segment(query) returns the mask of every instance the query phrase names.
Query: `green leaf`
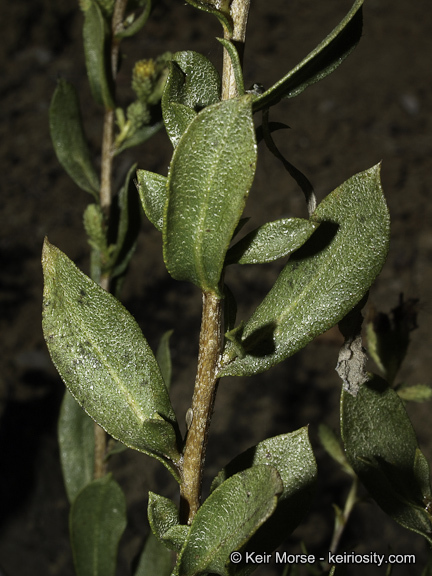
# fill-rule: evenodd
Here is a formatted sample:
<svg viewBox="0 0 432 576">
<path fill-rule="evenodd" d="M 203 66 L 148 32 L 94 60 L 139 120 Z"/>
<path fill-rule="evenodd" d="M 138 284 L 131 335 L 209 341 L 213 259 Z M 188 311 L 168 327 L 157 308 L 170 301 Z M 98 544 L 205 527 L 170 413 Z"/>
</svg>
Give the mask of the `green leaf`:
<svg viewBox="0 0 432 576">
<path fill-rule="evenodd" d="M 419 451 L 416 437 L 403 403 L 395 392 L 379 376 L 373 376 L 371 380 L 361 387 L 356 397 L 343 389 L 341 400 L 341 431 L 347 457 L 356 474 L 382 509 L 401 525 L 424 536 L 432 544 L 432 524 L 430 515 L 425 508 L 425 500 L 430 501 L 431 495 L 429 468 L 423 456 Z"/>
<path fill-rule="evenodd" d="M 326 451 L 336 462 L 340 464 L 341 468 L 350 475 L 354 475 L 353 471 L 350 465 L 349 465 L 340 440 L 331 428 L 324 424 L 320 424 L 318 430 L 319 439 L 323 447 Z"/>
<path fill-rule="evenodd" d="M 116 572 L 116 565 L 118 544 L 126 526 L 126 504 L 123 492 L 110 474 L 102 478 L 94 481 L 81 491 L 71 506 L 69 522 L 71 543 L 75 568 L 77 576 L 114 576 Z"/>
<path fill-rule="evenodd" d="M 168 390 L 170 389 L 172 372 L 172 366 L 170 349 L 169 345 L 169 341 L 172 334 L 174 330 L 167 330 L 163 335 L 159 343 L 158 348 L 156 352 L 156 358 L 164 381 Z"/>
<path fill-rule="evenodd" d="M 233 28 L 233 24 L 230 9 L 230 4 L 229 0 L 186 0 L 189 4 L 198 9 L 216 16 L 219 20 L 224 29 L 229 36 L 232 36 Z"/>
<path fill-rule="evenodd" d="M 195 117 L 203 108 L 216 103 L 220 101 L 221 83 L 219 73 L 210 61 L 199 53 L 191 51 L 184 51 L 174 54 L 165 86 L 161 102 L 164 122 L 167 132 L 174 147 L 176 147 L 182 135 Z"/>
<path fill-rule="evenodd" d="M 94 422 L 82 409 L 67 389 L 61 405 L 58 427 L 58 436 L 62 471 L 67 495 L 71 504 L 82 488 L 93 480 L 94 462 Z"/>
<path fill-rule="evenodd" d="M 276 507 L 278 497 L 284 489 L 277 469 L 264 463 L 242 471 L 229 478 L 213 491 L 198 510 L 192 523 L 186 542 L 178 560 L 173 576 L 192 576 L 207 573 L 229 576 L 228 566 L 230 553 L 240 548 L 272 514 Z"/>
<path fill-rule="evenodd" d="M 228 250 L 226 260 L 227 264 L 233 263 L 246 264 L 267 263 L 290 254 L 302 246 L 311 235 L 318 228 L 319 224 L 308 220 L 297 218 L 290 218 L 270 222 L 252 231 Z"/>
<path fill-rule="evenodd" d="M 144 170 L 137 170 L 137 186 L 142 205 L 145 213 L 150 222 L 161 232 L 163 228 L 163 219 L 164 207 L 167 201 L 168 191 L 167 185 L 168 179 L 161 175 Z"/>
<path fill-rule="evenodd" d="M 151 0 L 145 0 L 139 3 L 143 8 L 142 12 L 136 17 L 133 15 L 128 16 L 122 26 L 120 30 L 115 33 L 115 38 L 120 39 L 133 36 L 140 31 L 147 21 L 151 11 L 152 4 Z"/>
<path fill-rule="evenodd" d="M 145 142 L 149 139 L 160 130 L 163 125 L 162 121 L 155 123 L 151 125 L 146 125 L 134 132 L 131 136 L 126 138 L 115 150 L 114 155 L 116 156 L 125 150 L 129 148 L 137 146 Z"/>
<path fill-rule="evenodd" d="M 419 385 L 403 386 L 396 389 L 397 393 L 402 400 L 410 402 L 423 402 L 428 401 L 432 399 L 432 388 L 427 385 L 417 384 Z"/>
<path fill-rule="evenodd" d="M 219 293 L 218 285 L 224 263 L 225 255 L 244 208 L 245 202 L 254 177 L 256 162 L 256 148 L 250 96 L 224 101 L 204 109 L 193 121 L 183 136 L 174 152 L 169 171 L 168 182 L 168 199 L 165 209 L 163 236 L 164 240 L 164 258 L 168 270 L 175 279 L 193 282 L 203 290 Z"/>
<path fill-rule="evenodd" d="M 189 530 L 188 526 L 179 524 L 179 517 L 177 508 L 173 502 L 169 499 L 149 491 L 148 514 L 149 522 L 154 535 L 162 544 L 171 549 L 180 552 L 186 540 Z"/>
<path fill-rule="evenodd" d="M 115 235 L 115 247 L 111 256 L 111 278 L 121 277 L 125 274 L 135 249 L 141 222 L 141 214 L 140 207 L 135 188 L 132 183 L 132 177 L 136 169 L 136 163 L 128 171 L 124 184 L 119 192 L 117 206 L 113 201 L 111 212 L 111 221 L 116 223 L 114 230 L 110 230 L 110 234 Z"/>
<path fill-rule="evenodd" d="M 304 517 L 308 510 L 314 494 L 317 472 L 316 463 L 309 440 L 307 426 L 294 432 L 270 438 L 249 449 L 235 458 L 220 472 L 213 482 L 211 489 L 214 490 L 228 478 L 240 471 L 253 466 L 269 465 L 277 469 L 283 484 L 283 490 L 279 497 L 276 510 L 258 530 L 241 550 L 244 558 L 246 552 L 269 553 L 280 545 L 292 532 Z M 229 566 L 229 575 L 246 575 L 252 572 L 255 566 L 251 565 L 240 564 Z"/>
<path fill-rule="evenodd" d="M 179 457 L 176 440 L 177 425 L 166 387 L 155 358 L 136 321 L 117 300 L 80 271 L 62 252 L 45 240 L 43 255 L 43 263 L 45 283 L 44 292 L 43 331 L 53 362 L 69 390 L 86 412 L 113 437 L 128 446 L 151 455 L 161 461 L 178 480 L 177 464 Z"/>
<path fill-rule="evenodd" d="M 227 51 L 231 61 L 238 95 L 243 96 L 245 92 L 243 77 L 242 67 L 239 55 L 237 50 L 234 44 L 228 40 L 223 38 L 216 38 L 222 45 Z"/>
<path fill-rule="evenodd" d="M 150 576 L 154 575 L 161 576 L 170 576 L 172 568 L 172 558 L 171 553 L 164 545 L 159 542 L 151 531 L 148 536 L 141 554 L 137 568 L 134 573 L 134 576 Z"/>
<path fill-rule="evenodd" d="M 318 207 L 311 218 L 312 222 L 320 223 L 319 227 L 307 242 L 291 256 L 272 289 L 245 325 L 240 343 L 247 355 L 243 358 L 238 357 L 234 344 L 228 343 L 222 359 L 220 376 L 235 375 L 249 375 L 261 372 L 278 363 L 302 348 L 315 337 L 329 329 L 343 318 L 362 298 L 383 266 L 388 251 L 389 231 L 389 215 L 382 192 L 379 175 L 379 165 L 355 175 L 330 194 Z"/>
<path fill-rule="evenodd" d="M 88 144 L 84 132 L 77 93 L 73 85 L 64 80 L 59 80 L 58 84 L 52 99 L 49 111 L 50 132 L 55 152 L 60 163 L 67 173 L 79 187 L 93 195 L 98 202 L 99 198 L 99 179 L 92 163 Z"/>
<path fill-rule="evenodd" d="M 108 54 L 106 45 L 110 37 L 107 25 L 100 8 L 96 2 L 91 2 L 89 9 L 85 11 L 84 16 L 83 34 L 85 58 L 87 73 L 93 98 L 100 105 L 108 109 L 114 108 L 114 102 L 111 71 L 111 62 Z"/>
<path fill-rule="evenodd" d="M 299 94 L 310 85 L 323 79 L 337 68 L 355 47 L 361 38 L 362 28 L 362 10 L 363 0 L 356 0 L 348 13 L 343 19 L 325 39 L 294 68 L 280 80 L 261 95 L 255 98 L 253 105 L 254 112 L 275 105 L 283 98 L 291 98 Z"/>
</svg>

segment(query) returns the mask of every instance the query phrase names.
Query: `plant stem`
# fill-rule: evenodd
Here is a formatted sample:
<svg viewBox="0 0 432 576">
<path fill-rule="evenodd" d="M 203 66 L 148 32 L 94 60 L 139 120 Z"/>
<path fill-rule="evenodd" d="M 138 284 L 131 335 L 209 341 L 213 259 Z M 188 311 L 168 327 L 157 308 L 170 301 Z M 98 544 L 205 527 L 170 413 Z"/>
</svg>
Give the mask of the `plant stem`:
<svg viewBox="0 0 432 576">
<path fill-rule="evenodd" d="M 207 441 L 218 381 L 216 377 L 220 356 L 222 340 L 221 330 L 222 316 L 222 300 L 212 292 L 203 293 L 202 321 L 199 344 L 199 351 L 198 366 L 192 403 L 192 417 L 187 436 L 183 459 L 181 494 L 181 518 L 183 522 L 191 523 L 200 503 L 202 479 Z"/>
<path fill-rule="evenodd" d="M 250 4 L 250 0 L 233 0 L 230 7 L 231 16 L 233 21 L 233 32 L 231 36 L 225 29 L 224 38 L 230 40 L 236 45 L 241 61 L 243 56 L 247 22 Z M 222 90 L 222 99 L 229 99 L 237 96 L 237 90 L 233 68 L 231 64 L 231 60 L 226 50 L 224 50 L 223 63 Z"/>
<path fill-rule="evenodd" d="M 114 129 L 114 109 L 106 109 L 104 116 L 101 157 L 101 173 L 100 204 L 108 227 L 112 198 L 112 175 L 114 154 L 113 151 Z M 115 37 L 116 33 L 122 26 L 127 3 L 127 0 L 116 0 L 112 20 L 111 66 L 111 72 L 113 81 L 116 79 L 119 55 L 120 40 Z M 94 461 L 94 479 L 103 477 L 106 472 L 105 456 L 107 444 L 107 436 L 104 430 L 94 423 L 94 440 L 95 444 Z M 102 288 L 109 292 L 110 276 L 102 274 L 99 283 Z"/>
<path fill-rule="evenodd" d="M 180 498 L 180 521 L 190 525 L 200 505 L 202 480 L 207 442 L 218 382 L 217 375 L 219 361 L 222 348 L 222 300 L 212 292 L 203 292 L 203 298 L 202 319 L 199 346 L 198 366 L 191 409 L 191 415 L 183 455 L 182 480 Z M 234 25 L 233 34 L 229 37 L 225 32 L 225 37 L 236 42 L 241 58 L 246 32 L 246 26 L 249 9 L 250 0 L 233 0 L 230 10 Z M 229 99 L 238 95 L 231 60 L 224 49 L 222 84 L 222 99 Z"/>
</svg>

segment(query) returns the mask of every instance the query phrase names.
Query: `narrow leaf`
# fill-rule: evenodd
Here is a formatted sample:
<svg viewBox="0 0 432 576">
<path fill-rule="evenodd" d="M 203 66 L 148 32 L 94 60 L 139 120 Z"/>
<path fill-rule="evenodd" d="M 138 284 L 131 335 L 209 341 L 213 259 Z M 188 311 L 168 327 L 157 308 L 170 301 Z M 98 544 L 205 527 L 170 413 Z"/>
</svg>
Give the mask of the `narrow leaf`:
<svg viewBox="0 0 432 576">
<path fill-rule="evenodd" d="M 98 3 L 93 1 L 84 14 L 83 36 L 85 57 L 87 73 L 93 98 L 99 105 L 103 106 L 107 109 L 112 109 L 114 106 L 110 60 L 107 56 L 108 52 L 106 46 L 109 36 L 108 28 Z"/>
<path fill-rule="evenodd" d="M 100 479 L 94 481 L 83 489 L 72 504 L 69 521 L 70 527 L 70 537 L 75 567 L 77 576 L 114 576 L 116 572 L 116 565 L 118 544 L 126 526 L 126 504 L 124 495 L 120 487 L 110 474 Z"/>
<path fill-rule="evenodd" d="M 261 372 L 278 363 L 302 348 L 315 337 L 327 330 L 338 322 L 362 299 L 382 267 L 388 251 L 389 229 L 389 215 L 382 192 L 379 175 L 379 165 L 355 175 L 330 194 L 317 208 L 310 220 L 321 225 L 306 243 L 292 255 L 271 290 L 252 316 L 245 324 L 240 343 L 246 353 L 245 358 L 239 358 L 233 344 L 228 343 L 222 361 L 220 376 L 233 375 L 249 375 Z"/>
<path fill-rule="evenodd" d="M 282 257 L 286 256 L 292 253 L 303 245 L 317 228 L 319 224 L 308 220 L 297 218 L 291 218 L 289 219 L 282 219 L 268 223 L 252 231 L 228 250 L 227 254 L 226 263 L 253 264 L 270 262 Z"/>
<path fill-rule="evenodd" d="M 317 469 L 315 460 L 308 436 L 308 431 L 306 427 L 293 432 L 270 438 L 249 449 L 237 457 L 224 468 L 213 481 L 211 489 L 214 490 L 228 478 L 240 471 L 250 467 L 266 464 L 277 469 L 283 484 L 283 490 L 279 497 L 276 510 L 258 530 L 241 550 L 244 558 L 247 552 L 268 553 L 278 547 L 291 533 L 301 521 L 307 512 L 313 498 L 317 474 Z M 231 564 L 228 571 L 230 575 L 244 576 L 252 572 L 255 566 L 243 564 L 235 565 Z"/>
<path fill-rule="evenodd" d="M 132 256 L 135 250 L 141 222 L 141 215 L 139 201 L 136 194 L 136 191 L 132 183 L 132 177 L 135 172 L 136 165 L 132 165 L 127 174 L 123 185 L 119 192 L 117 200 L 117 205 L 113 203 L 111 211 L 110 234 L 115 235 L 115 246 L 111 258 L 111 278 L 122 277 L 126 272 Z"/>
<path fill-rule="evenodd" d="M 170 551 L 156 539 L 156 538 L 151 531 L 148 536 L 141 554 L 137 568 L 134 573 L 134 576 L 150 576 L 154 575 L 161 576 L 170 576 L 172 568 L 172 556 Z"/>
<path fill-rule="evenodd" d="M 235 78 L 238 95 L 243 96 L 245 93 L 245 89 L 244 85 L 242 67 L 239 55 L 236 48 L 234 44 L 228 40 L 223 38 L 216 38 L 222 45 L 228 53 L 230 58 Z"/>
<path fill-rule="evenodd" d="M 401 399 L 380 377 L 374 376 L 371 380 L 362 386 L 356 396 L 342 389 L 341 406 L 341 430 L 347 456 L 350 463 L 362 482 L 382 509 L 401 525 L 424 536 L 432 544 L 432 526 L 431 517 L 426 508 L 431 496 L 429 469 L 424 457 L 420 457 L 416 436 Z"/>
<path fill-rule="evenodd" d="M 55 152 L 60 163 L 69 175 L 79 187 L 93 195 L 97 201 L 99 197 L 99 179 L 93 166 L 87 141 L 84 132 L 77 93 L 73 85 L 64 80 L 60 80 L 54 93 L 51 103 L 49 112 L 50 132 Z"/>
<path fill-rule="evenodd" d="M 230 553 L 240 548 L 272 514 L 276 508 L 277 500 L 283 489 L 282 480 L 274 467 L 265 464 L 252 467 L 233 476 L 216 488 L 199 509 L 191 525 L 189 534 L 174 571 L 173 575 L 190 576 L 207 573 L 229 576 L 228 566 Z"/>
<path fill-rule="evenodd" d="M 283 98 L 290 98 L 298 95 L 310 85 L 324 78 L 336 69 L 355 47 L 361 38 L 362 28 L 362 10 L 363 0 L 356 0 L 348 13 L 329 35 L 291 71 L 274 85 L 256 98 L 253 105 L 254 112 L 277 104 Z"/>
<path fill-rule="evenodd" d="M 144 170 L 137 170 L 137 187 L 144 211 L 147 217 L 154 226 L 160 231 L 162 231 L 163 225 L 163 217 L 164 207 L 167 200 L 168 191 L 167 186 L 167 178 L 161 175 Z"/>
<path fill-rule="evenodd" d="M 178 475 L 175 463 L 179 457 L 176 445 L 176 435 L 177 425 L 166 387 L 155 358 L 136 321 L 117 300 L 81 272 L 65 255 L 46 240 L 43 252 L 43 262 L 45 283 L 44 292 L 43 331 L 53 362 L 69 390 L 86 412 L 112 436 L 128 446 L 149 454 L 163 462 L 177 479 Z"/>
<path fill-rule="evenodd" d="M 421 402 L 430 401 L 432 398 L 432 388 L 427 385 L 418 384 L 411 386 L 402 386 L 396 390 L 400 398 L 405 401 L 410 402 Z"/>
<path fill-rule="evenodd" d="M 253 180 L 256 163 L 256 148 L 250 96 L 224 101 L 203 110 L 193 121 L 183 136 L 174 152 L 169 171 L 168 182 L 168 201 L 165 208 L 164 227 L 164 258 L 168 270 L 175 279 L 193 282 L 203 290 L 219 292 L 218 286 L 227 249 L 241 216 Z"/>
<path fill-rule="evenodd" d="M 134 36 L 133 35 L 140 31 L 147 21 L 151 11 L 152 4 L 151 0 L 145 0 L 139 3 L 143 8 L 141 12 L 138 16 L 133 18 L 132 22 L 129 25 L 128 21 L 130 17 L 130 15 L 126 20 L 120 30 L 115 33 L 115 38 L 118 39 Z"/>
<path fill-rule="evenodd" d="M 191 51 L 184 51 L 174 54 L 165 86 L 161 102 L 164 121 L 167 132 L 174 147 L 176 147 L 180 138 L 195 117 L 203 108 L 216 103 L 220 101 L 221 81 L 218 71 L 208 59 L 199 53 Z"/>
<path fill-rule="evenodd" d="M 129 148 L 137 146 L 145 142 L 149 139 L 160 130 L 163 125 L 162 120 L 151 125 L 146 125 L 141 128 L 133 133 L 130 137 L 128 137 L 121 143 L 119 147 L 115 149 L 114 155 L 116 156 L 125 150 Z"/>
<path fill-rule="evenodd" d="M 66 491 L 70 503 L 72 503 L 81 489 L 93 480 L 94 460 L 94 422 L 83 410 L 67 389 L 61 405 L 58 427 L 58 436 L 60 452 L 60 458 Z"/>
</svg>

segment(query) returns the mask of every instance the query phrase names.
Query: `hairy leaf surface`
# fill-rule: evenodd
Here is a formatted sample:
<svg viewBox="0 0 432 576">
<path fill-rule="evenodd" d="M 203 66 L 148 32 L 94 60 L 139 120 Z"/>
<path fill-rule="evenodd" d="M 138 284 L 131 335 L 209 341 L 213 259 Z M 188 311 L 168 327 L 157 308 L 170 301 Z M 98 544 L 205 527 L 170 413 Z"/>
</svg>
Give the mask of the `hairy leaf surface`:
<svg viewBox="0 0 432 576">
<path fill-rule="evenodd" d="M 109 36 L 108 28 L 100 8 L 97 2 L 91 2 L 90 7 L 85 11 L 84 16 L 83 36 L 86 67 L 91 90 L 94 100 L 100 105 L 108 109 L 114 108 L 113 89 L 113 84 L 111 74 L 110 60 L 107 56 L 106 43 Z"/>
<path fill-rule="evenodd" d="M 248 234 L 228 250 L 226 261 L 227 263 L 252 264 L 270 262 L 290 254 L 302 246 L 317 228 L 319 224 L 304 219 L 296 218 L 290 218 L 270 222 L 259 227 Z"/>
<path fill-rule="evenodd" d="M 168 182 L 168 199 L 165 209 L 163 234 L 164 238 L 164 258 L 168 270 L 174 278 L 192 282 L 205 291 L 219 292 L 218 286 L 228 246 L 241 216 L 254 177 L 256 162 L 256 147 L 250 96 L 224 101 L 204 109 L 191 123 L 174 152 L 169 171 Z"/>
<path fill-rule="evenodd" d="M 275 510 L 278 497 L 283 492 L 283 485 L 278 472 L 273 466 L 261 464 L 240 472 L 229 478 L 213 491 L 198 510 L 190 528 L 189 534 L 174 571 L 173 575 L 190 576 L 207 573 L 229 576 L 228 565 L 231 552 L 239 549 L 256 531 Z"/>
<path fill-rule="evenodd" d="M 418 448 L 416 436 L 402 401 L 394 390 L 388 387 L 387 383 L 375 375 L 370 381 L 362 385 L 356 396 L 342 389 L 341 404 L 341 431 L 348 460 L 362 482 L 382 509 L 404 527 L 421 534 L 432 544 L 432 517 L 426 509 L 427 504 L 431 501 L 431 489 L 428 463 Z"/>
<path fill-rule="evenodd" d="M 126 501 L 122 490 L 110 474 L 100 479 L 95 480 L 80 492 L 71 507 L 69 520 L 70 532 L 70 538 L 76 572 L 77 576 L 115 576 L 116 570 L 118 544 L 126 526 Z"/>
<path fill-rule="evenodd" d="M 334 190 L 318 207 L 310 219 L 320 225 L 308 241 L 292 255 L 271 290 L 249 320 L 245 324 L 238 344 L 228 343 L 222 361 L 220 375 L 249 375 L 261 372 L 278 363 L 302 348 L 315 337 L 339 322 L 362 298 L 382 268 L 388 251 L 389 233 L 389 215 L 382 192 L 379 175 L 379 165 L 356 175 Z M 238 355 L 239 345 L 244 352 L 244 358 Z"/>
<path fill-rule="evenodd" d="M 221 82 L 219 74 L 215 67 L 205 56 L 193 51 L 185 51 L 174 54 L 165 86 L 161 102 L 165 127 L 172 143 L 176 147 L 182 135 L 195 117 L 203 108 L 216 103 L 220 101 Z"/>
<path fill-rule="evenodd" d="M 283 490 L 278 499 L 276 510 L 256 532 L 241 549 L 244 558 L 246 552 L 269 553 L 280 545 L 282 541 L 286 539 L 306 515 L 313 497 L 317 474 L 317 469 L 315 460 L 308 436 L 308 431 L 306 427 L 293 432 L 270 438 L 249 449 L 235 458 L 221 471 L 212 483 L 211 489 L 214 490 L 228 478 L 240 471 L 251 467 L 266 464 L 277 469 L 283 484 Z M 253 571 L 256 566 L 243 563 L 238 565 L 230 564 L 228 570 L 229 575 L 245 576 Z"/>
<path fill-rule="evenodd" d="M 88 144 L 84 133 L 78 97 L 73 85 L 64 80 L 59 80 L 58 84 L 52 99 L 49 112 L 50 132 L 55 152 L 60 163 L 69 175 L 79 187 L 93 195 L 98 201 L 100 183 L 92 162 Z"/>
<path fill-rule="evenodd" d="M 168 193 L 167 184 L 167 178 L 159 174 L 143 170 L 137 170 L 138 185 L 137 185 L 139 194 L 144 211 L 147 217 L 154 226 L 160 231 L 162 231 L 163 225 L 163 220 L 164 208 L 167 198 Z"/>
<path fill-rule="evenodd" d="M 111 435 L 129 447 L 148 453 L 162 461 L 177 479 L 177 470 L 173 463 L 179 458 L 176 446 L 176 421 L 167 390 L 155 358 L 136 321 L 118 301 L 81 272 L 65 255 L 46 240 L 44 245 L 43 262 L 45 280 L 43 322 L 44 335 L 53 361 L 67 387 L 83 409 Z"/>
</svg>

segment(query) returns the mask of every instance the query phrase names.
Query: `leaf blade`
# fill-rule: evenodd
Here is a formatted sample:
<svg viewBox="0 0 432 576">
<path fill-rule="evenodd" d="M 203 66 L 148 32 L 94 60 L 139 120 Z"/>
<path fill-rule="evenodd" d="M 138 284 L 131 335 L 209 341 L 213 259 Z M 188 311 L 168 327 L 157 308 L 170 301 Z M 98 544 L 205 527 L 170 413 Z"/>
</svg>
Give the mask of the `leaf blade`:
<svg viewBox="0 0 432 576">
<path fill-rule="evenodd" d="M 61 406 L 58 424 L 58 436 L 61 466 L 67 495 L 71 504 L 82 488 L 93 480 L 94 458 L 94 422 L 82 409 L 67 389 Z"/>
<path fill-rule="evenodd" d="M 356 0 L 348 13 L 329 35 L 292 70 L 268 90 L 254 100 L 254 112 L 275 105 L 283 98 L 290 98 L 298 95 L 308 86 L 321 80 L 334 71 L 351 52 L 360 40 L 362 31 L 362 10 L 363 0 Z"/>
<path fill-rule="evenodd" d="M 219 293 L 218 285 L 229 243 L 241 216 L 254 175 L 256 163 L 256 148 L 250 96 L 224 101 L 204 109 L 191 123 L 174 152 L 168 176 L 168 200 L 165 207 L 163 235 L 164 239 L 164 258 L 168 271 L 175 279 L 190 281 L 204 290 Z"/>
<path fill-rule="evenodd" d="M 308 342 L 337 323 L 359 302 L 383 266 L 388 251 L 389 233 L 389 213 L 383 196 L 378 165 L 354 176 L 332 192 L 317 208 L 310 220 L 321 224 L 306 244 L 293 254 L 271 290 L 245 325 L 240 344 L 246 352 L 245 358 L 238 358 L 233 344 L 227 344 L 222 360 L 219 376 L 234 375 L 249 375 L 262 372 L 303 348 Z"/>
<path fill-rule="evenodd" d="M 402 401 L 394 390 L 388 387 L 387 383 L 377 376 L 372 376 L 371 380 L 361 386 L 356 396 L 343 389 L 341 397 L 341 431 L 347 457 L 350 464 L 379 506 L 396 521 L 406 528 L 422 535 L 431 543 L 432 518 L 424 505 L 431 500 L 431 490 L 428 464 L 418 448 L 416 436 Z"/>
<path fill-rule="evenodd" d="M 71 545 L 77 576 L 114 576 L 116 571 L 116 565 L 118 544 L 126 526 L 126 504 L 124 494 L 120 487 L 110 474 L 87 485 L 78 495 L 71 507 L 69 520 Z"/>
<path fill-rule="evenodd" d="M 186 542 L 178 560 L 174 573 L 189 576 L 210 572 L 224 576 L 228 576 L 227 567 L 230 553 L 241 547 L 273 512 L 276 506 L 278 496 L 283 490 L 282 482 L 275 468 L 267 465 L 259 465 L 236 474 L 221 484 L 205 501 L 198 511 L 191 526 Z"/>
<path fill-rule="evenodd" d="M 84 133 L 78 97 L 74 86 L 65 80 L 59 80 L 58 84 L 51 101 L 49 112 L 50 134 L 54 149 L 59 162 L 76 184 L 81 188 L 94 196 L 97 201 L 99 197 L 99 179 L 92 162 L 89 147 Z"/>
<path fill-rule="evenodd" d="M 44 292 L 43 331 L 52 359 L 63 380 L 75 398 L 88 414 L 112 436 L 128 446 L 150 454 L 161 461 L 178 480 L 178 474 L 175 463 L 179 457 L 176 440 L 177 426 L 174 412 L 171 406 L 167 390 L 152 352 L 134 319 L 118 301 L 81 272 L 65 255 L 46 240 L 44 245 L 43 262 L 45 283 Z"/>
</svg>

